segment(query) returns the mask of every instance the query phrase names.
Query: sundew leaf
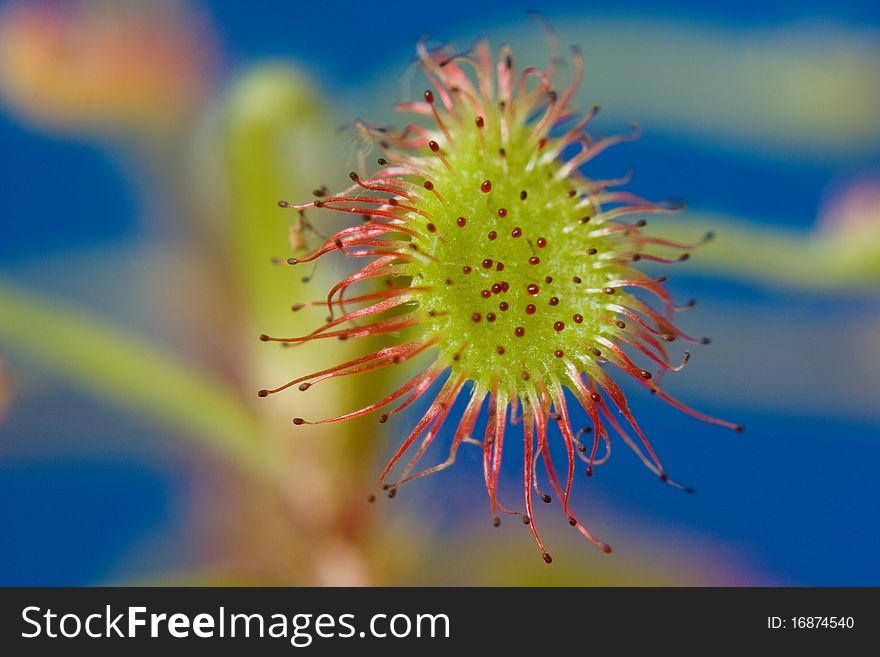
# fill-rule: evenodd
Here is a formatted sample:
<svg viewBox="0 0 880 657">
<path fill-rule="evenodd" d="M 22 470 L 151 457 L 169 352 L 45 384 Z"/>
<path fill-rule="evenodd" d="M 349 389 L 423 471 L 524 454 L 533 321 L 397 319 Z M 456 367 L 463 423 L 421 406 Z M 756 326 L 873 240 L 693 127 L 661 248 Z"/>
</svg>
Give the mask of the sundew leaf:
<svg viewBox="0 0 880 657">
<path fill-rule="evenodd" d="M 174 355 L 102 321 L 83 310 L 58 300 L 48 299 L 0 280 L 0 348 L 32 360 L 101 397 L 121 406 L 153 418 L 180 430 L 180 434 L 245 468 L 261 472 L 267 469 L 263 432 L 256 418 L 235 393 L 214 381 L 210 376 L 187 365 Z"/>
</svg>

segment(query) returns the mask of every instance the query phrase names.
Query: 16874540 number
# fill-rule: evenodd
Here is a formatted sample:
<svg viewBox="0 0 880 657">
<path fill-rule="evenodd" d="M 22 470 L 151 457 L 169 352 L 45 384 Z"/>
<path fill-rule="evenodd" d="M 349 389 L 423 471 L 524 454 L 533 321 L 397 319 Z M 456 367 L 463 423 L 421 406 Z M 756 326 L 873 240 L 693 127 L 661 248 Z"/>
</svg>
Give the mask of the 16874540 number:
<svg viewBox="0 0 880 657">
<path fill-rule="evenodd" d="M 855 625 L 854 617 L 850 616 L 842 616 L 838 617 L 830 616 L 795 616 L 789 617 L 769 616 L 767 619 L 767 625 L 768 629 L 853 629 Z"/>
</svg>

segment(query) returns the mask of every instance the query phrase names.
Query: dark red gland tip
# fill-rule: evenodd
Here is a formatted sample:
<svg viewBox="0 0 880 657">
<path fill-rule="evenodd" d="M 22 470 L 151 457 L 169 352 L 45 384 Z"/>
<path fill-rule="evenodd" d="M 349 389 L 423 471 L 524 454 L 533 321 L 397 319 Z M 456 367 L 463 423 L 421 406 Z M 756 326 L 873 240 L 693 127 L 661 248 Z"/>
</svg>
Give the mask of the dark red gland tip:
<svg viewBox="0 0 880 657">
<path fill-rule="evenodd" d="M 492 188 L 492 184 L 490 180 L 484 180 L 481 184 L 480 188 L 482 193 L 486 193 L 490 192 Z"/>
<path fill-rule="evenodd" d="M 440 150 L 440 146 L 439 145 L 436 141 L 431 140 L 430 142 L 429 140 L 429 147 L 432 152 L 436 153 Z"/>
</svg>

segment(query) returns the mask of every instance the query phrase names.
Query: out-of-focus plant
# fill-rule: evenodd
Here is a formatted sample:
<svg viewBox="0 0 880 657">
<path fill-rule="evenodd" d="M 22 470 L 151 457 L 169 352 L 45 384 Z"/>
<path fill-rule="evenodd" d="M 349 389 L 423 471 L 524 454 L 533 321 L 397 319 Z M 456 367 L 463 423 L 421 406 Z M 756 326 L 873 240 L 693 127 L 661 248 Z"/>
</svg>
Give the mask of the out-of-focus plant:
<svg viewBox="0 0 880 657">
<path fill-rule="evenodd" d="M 808 232 L 707 212 L 690 212 L 686 221 L 663 230 L 663 235 L 678 240 L 693 234 L 699 226 L 712 225 L 719 238 L 706 246 L 694 260 L 694 266 L 704 271 L 735 279 L 746 280 L 764 285 L 825 292 L 843 290 L 876 293 L 880 282 L 880 216 L 874 209 L 873 224 L 854 225 L 833 223 Z"/>
<path fill-rule="evenodd" d="M 277 546 L 297 567 L 297 572 L 273 572 L 270 579 L 320 583 L 325 576 L 349 583 L 365 581 L 366 569 L 352 558 L 352 572 L 335 574 L 320 562 L 344 551 L 346 538 L 331 536 L 343 523 L 336 516 L 349 514 L 348 504 L 338 496 L 362 495 L 363 487 L 338 485 L 337 477 L 347 478 L 345 458 L 362 458 L 360 447 L 349 455 L 346 441 L 300 441 L 294 444 L 275 430 L 278 410 L 258 413 L 251 402 L 256 398 L 253 381 L 276 368 L 284 353 L 258 353 L 249 346 L 257 344 L 255 326 L 270 317 L 274 322 L 297 291 L 298 278 L 270 263 L 270 256 L 284 250 L 287 225 L 275 202 L 281 188 L 297 187 L 310 177 L 322 175 L 307 147 L 312 135 L 325 133 L 328 114 L 304 77 L 286 67 L 272 66 L 240 76 L 225 96 L 216 130 L 226 207 L 225 254 L 217 260 L 229 263 L 231 272 L 217 272 L 234 289 L 214 291 L 230 299 L 233 327 L 222 327 L 228 345 L 242 353 L 235 378 L 225 381 L 203 367 L 188 365 L 164 348 L 137 338 L 65 302 L 50 300 L 5 281 L 0 287 L 0 341 L 7 348 L 51 366 L 55 372 L 120 405 L 155 418 L 175 429 L 176 436 L 194 439 L 246 474 L 243 491 L 269 487 L 282 504 L 243 515 L 247 522 L 264 521 L 273 514 L 288 537 Z M 284 276 L 266 301 L 264 277 Z M 174 312 L 165 298 L 151 300 L 160 312 Z M 192 326 L 195 332 L 215 332 L 216 326 Z M 346 529 L 356 536 L 355 513 Z M 319 403 L 335 408 L 333 397 Z M 254 527 L 254 541 L 265 541 Z M 265 504 L 265 496 L 258 495 L 254 503 Z M 297 168 L 306 161 L 310 172 Z M 371 441 L 359 439 L 362 447 Z"/>
<path fill-rule="evenodd" d="M 130 129 L 163 129 L 180 123 L 182 118 L 197 110 L 212 87 L 217 66 L 213 35 L 206 20 L 190 13 L 184 4 L 176 2 L 142 3 L 88 2 L 25 2 L 17 0 L 6 5 L 0 13 L 0 90 L 8 107 L 29 122 L 72 132 L 100 132 Z"/>
</svg>

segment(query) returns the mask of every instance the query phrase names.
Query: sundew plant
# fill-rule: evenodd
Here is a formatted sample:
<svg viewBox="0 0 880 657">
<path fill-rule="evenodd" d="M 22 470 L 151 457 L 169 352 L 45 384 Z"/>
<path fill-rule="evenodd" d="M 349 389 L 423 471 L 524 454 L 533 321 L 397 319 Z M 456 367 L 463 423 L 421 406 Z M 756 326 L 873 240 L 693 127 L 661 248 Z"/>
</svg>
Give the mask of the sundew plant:
<svg viewBox="0 0 880 657">
<path fill-rule="evenodd" d="M 426 353 L 430 363 L 375 402 L 330 419 L 295 417 L 294 425 L 338 422 L 375 412 L 383 423 L 439 385 L 439 391 L 380 474 L 376 489 L 393 497 L 403 484 L 451 466 L 462 443 L 473 443 L 482 450 L 485 483 L 494 524 L 506 513 L 528 525 L 545 562 L 552 562 L 534 522 L 533 500 L 553 501 L 539 481 L 545 475 L 568 523 L 607 553 L 611 548 L 589 532 L 572 507 L 572 489 L 579 458 L 587 477 L 611 455 L 612 435 L 620 438 L 662 482 L 689 491 L 669 477 L 616 380 L 619 375 L 632 378 L 661 400 L 700 420 L 741 432 L 739 425 L 702 414 L 672 397 L 661 384 L 664 373 L 681 370 L 690 356 L 672 357 L 671 343 L 709 343 L 683 333 L 673 322 L 675 313 L 694 304 L 677 307 L 664 287 L 665 276 L 654 278 L 637 268 L 640 262 L 678 263 L 697 245 L 647 236 L 644 215 L 675 213 L 678 203 L 649 201 L 620 189 L 628 180 L 592 180 L 580 168 L 612 145 L 635 138 L 638 132 L 596 139 L 586 131 L 598 107 L 579 113 L 571 104 L 585 68 L 579 50 L 572 50 L 570 79 L 559 80 L 560 59 L 553 46 L 547 67 L 518 66 L 511 49 L 503 46 L 495 57 L 484 40 L 465 53 L 418 44 L 418 59 L 431 86 L 418 100 L 399 103 L 397 108 L 416 117 L 399 131 L 357 122 L 358 133 L 376 157 L 374 166 L 350 172 L 351 186 L 334 195 L 318 189 L 315 200 L 305 203 L 280 202 L 303 217 L 317 210 L 345 213 L 353 220 L 309 254 L 287 261 L 294 266 L 337 252 L 361 265 L 330 288 L 324 301 L 293 305 L 294 312 L 316 304 L 329 311 L 326 323 L 297 338 L 262 335 L 261 340 L 303 345 L 321 339 L 345 340 L 383 334 L 395 340 L 375 351 L 259 392 L 262 397 L 296 387 L 303 393 L 323 381 L 402 364 Z M 498 493 L 505 443 L 521 437 L 510 428 L 521 424 L 524 447 L 521 507 L 500 501 Z M 423 458 L 448 423 L 455 425 L 446 459 L 435 465 L 423 466 Z M 591 426 L 576 430 L 570 418 L 571 398 L 585 410 Z M 561 466 L 551 459 L 550 440 L 562 440 L 567 458 Z M 457 398 L 467 397 L 460 417 L 450 418 Z M 474 432 L 481 412 L 488 415 L 485 431 Z"/>
</svg>

